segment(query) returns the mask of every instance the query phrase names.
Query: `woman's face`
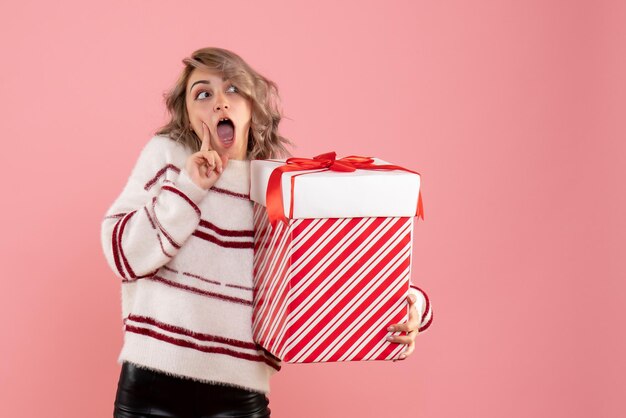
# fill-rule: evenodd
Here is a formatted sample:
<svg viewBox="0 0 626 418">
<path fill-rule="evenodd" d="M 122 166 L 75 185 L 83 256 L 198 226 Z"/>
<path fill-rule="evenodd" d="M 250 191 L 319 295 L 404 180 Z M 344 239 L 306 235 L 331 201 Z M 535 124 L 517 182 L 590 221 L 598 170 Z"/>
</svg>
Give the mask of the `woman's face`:
<svg viewBox="0 0 626 418">
<path fill-rule="evenodd" d="M 186 102 L 189 119 L 193 129 L 201 140 L 203 136 L 203 129 L 202 122 L 205 122 L 211 134 L 211 148 L 215 150 L 221 155 L 227 154 L 230 159 L 242 160 L 246 159 L 248 140 L 248 134 L 251 123 L 251 102 L 238 92 L 237 88 L 228 81 L 223 80 L 221 73 L 195 68 L 190 76 L 186 88 Z M 233 131 L 226 123 L 218 128 L 218 122 L 225 117 L 229 118 L 235 127 Z"/>
</svg>

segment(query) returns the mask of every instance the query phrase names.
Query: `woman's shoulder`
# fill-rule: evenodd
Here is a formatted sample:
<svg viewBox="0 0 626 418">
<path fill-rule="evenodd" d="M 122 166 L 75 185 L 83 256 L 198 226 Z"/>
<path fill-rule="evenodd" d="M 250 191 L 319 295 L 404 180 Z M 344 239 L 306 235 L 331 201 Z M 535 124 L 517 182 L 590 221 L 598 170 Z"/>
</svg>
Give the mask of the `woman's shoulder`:
<svg viewBox="0 0 626 418">
<path fill-rule="evenodd" d="M 154 135 L 144 143 L 141 149 L 135 166 L 134 171 L 139 172 L 146 176 L 154 175 L 155 172 L 160 172 L 165 169 L 175 167 L 179 169 L 185 166 L 186 161 L 191 152 L 182 144 L 177 142 L 166 135 Z"/>
<path fill-rule="evenodd" d="M 167 135 L 160 134 L 152 136 L 147 142 L 145 142 L 141 151 L 140 159 L 152 160 L 156 164 L 171 164 L 180 168 L 184 166 L 188 157 L 192 152 L 183 144 L 176 141 Z"/>
</svg>

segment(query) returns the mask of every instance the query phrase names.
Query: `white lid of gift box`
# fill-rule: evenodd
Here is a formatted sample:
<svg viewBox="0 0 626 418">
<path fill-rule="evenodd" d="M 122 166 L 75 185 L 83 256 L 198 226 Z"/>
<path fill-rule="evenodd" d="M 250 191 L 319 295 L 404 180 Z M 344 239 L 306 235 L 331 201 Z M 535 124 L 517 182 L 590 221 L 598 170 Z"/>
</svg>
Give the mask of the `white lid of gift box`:
<svg viewBox="0 0 626 418">
<path fill-rule="evenodd" d="M 291 177 L 298 174 L 308 173 L 295 178 L 295 188 L 294 215 L 291 219 L 317 218 L 388 217 L 412 217 L 416 214 L 420 181 L 420 175 L 402 170 L 372 170 L 358 169 L 353 172 L 345 172 L 312 170 L 290 171 L 282 174 L 282 187 L 285 217 L 289 218 L 291 195 Z M 251 180 L 250 199 L 266 207 L 266 193 L 268 181 L 273 170 L 284 164 L 285 159 L 251 160 Z M 393 164 L 372 156 L 375 164 Z"/>
</svg>

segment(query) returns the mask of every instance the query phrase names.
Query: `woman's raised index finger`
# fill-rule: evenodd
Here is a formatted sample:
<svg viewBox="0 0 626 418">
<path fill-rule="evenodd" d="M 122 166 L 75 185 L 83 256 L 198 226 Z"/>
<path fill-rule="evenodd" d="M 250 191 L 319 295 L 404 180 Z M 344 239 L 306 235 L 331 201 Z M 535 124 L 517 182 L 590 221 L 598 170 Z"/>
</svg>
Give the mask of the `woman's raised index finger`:
<svg viewBox="0 0 626 418">
<path fill-rule="evenodd" d="M 202 121 L 203 131 L 203 136 L 202 141 L 201 150 L 206 151 L 211 150 L 210 141 L 210 132 L 207 125 L 203 122 Z"/>
</svg>

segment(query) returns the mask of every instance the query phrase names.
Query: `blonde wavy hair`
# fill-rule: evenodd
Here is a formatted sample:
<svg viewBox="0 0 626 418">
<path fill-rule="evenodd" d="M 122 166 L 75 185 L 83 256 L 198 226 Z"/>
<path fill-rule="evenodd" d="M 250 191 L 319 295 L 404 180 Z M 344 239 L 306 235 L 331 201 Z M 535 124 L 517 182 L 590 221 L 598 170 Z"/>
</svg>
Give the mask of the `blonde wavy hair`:
<svg viewBox="0 0 626 418">
<path fill-rule="evenodd" d="M 280 99 L 277 85 L 271 80 L 258 73 L 237 54 L 226 49 L 214 47 L 206 47 L 195 51 L 189 56 L 182 60 L 184 67 L 175 84 L 164 96 L 167 109 L 172 119 L 153 134 L 169 136 L 173 140 L 183 144 L 194 153 L 200 150 L 201 140 L 191 127 L 186 106 L 186 87 L 190 76 L 195 68 L 218 72 L 227 80 L 231 81 L 243 96 L 251 100 L 251 124 L 248 135 L 247 159 L 260 159 L 292 157 L 286 145 L 295 146 L 292 142 L 278 133 L 278 126 L 282 116 L 282 112 L 279 108 Z"/>
</svg>

